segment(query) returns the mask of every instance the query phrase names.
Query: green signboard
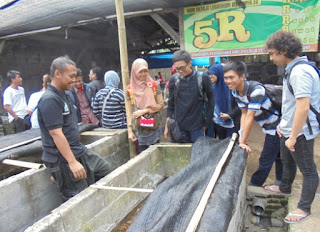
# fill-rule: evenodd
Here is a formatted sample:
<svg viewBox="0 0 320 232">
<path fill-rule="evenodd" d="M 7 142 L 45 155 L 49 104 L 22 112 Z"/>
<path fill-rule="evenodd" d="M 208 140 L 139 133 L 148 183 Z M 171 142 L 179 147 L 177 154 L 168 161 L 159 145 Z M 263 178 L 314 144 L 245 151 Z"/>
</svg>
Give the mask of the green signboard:
<svg viewBox="0 0 320 232">
<path fill-rule="evenodd" d="M 300 38 L 303 44 L 304 51 L 318 51 L 319 24 L 320 16 L 320 1 L 316 0 L 244 0 L 245 8 L 240 7 L 239 2 L 233 1 L 224 1 L 216 3 L 184 8 L 184 13 L 183 17 L 184 21 L 185 49 L 191 54 L 192 58 L 202 57 L 225 56 L 236 56 L 258 54 L 265 54 L 265 42 L 269 35 L 281 29 L 292 32 Z"/>
</svg>

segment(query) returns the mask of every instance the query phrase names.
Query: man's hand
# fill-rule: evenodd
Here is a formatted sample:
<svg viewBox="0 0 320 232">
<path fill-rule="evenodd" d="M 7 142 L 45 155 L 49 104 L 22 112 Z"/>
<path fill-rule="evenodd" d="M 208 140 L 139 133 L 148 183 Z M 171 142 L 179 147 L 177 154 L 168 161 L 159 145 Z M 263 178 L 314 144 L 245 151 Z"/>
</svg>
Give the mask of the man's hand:
<svg viewBox="0 0 320 232">
<path fill-rule="evenodd" d="M 277 128 L 277 133 L 280 139 L 281 136 L 282 138 L 281 128 L 280 130 L 280 125 L 278 125 Z"/>
<path fill-rule="evenodd" d="M 220 113 L 220 117 L 221 117 L 223 121 L 226 121 L 230 119 L 229 115 L 225 113 Z"/>
<path fill-rule="evenodd" d="M 70 169 L 73 174 L 76 180 L 77 179 L 83 179 L 87 178 L 87 174 L 82 164 L 80 163 L 76 160 L 73 160 L 75 161 L 69 163 L 69 165 Z"/>
<path fill-rule="evenodd" d="M 291 137 L 289 137 L 285 142 L 286 147 L 291 151 L 294 152 L 295 150 L 294 146 L 296 143 L 296 139 Z"/>
<path fill-rule="evenodd" d="M 246 150 L 247 153 L 251 153 L 251 149 L 250 146 L 244 143 L 240 143 L 239 146 L 240 147 Z"/>
<path fill-rule="evenodd" d="M 169 139 L 170 137 L 168 127 L 169 126 L 165 125 L 164 130 L 164 137 L 165 139 Z"/>
</svg>

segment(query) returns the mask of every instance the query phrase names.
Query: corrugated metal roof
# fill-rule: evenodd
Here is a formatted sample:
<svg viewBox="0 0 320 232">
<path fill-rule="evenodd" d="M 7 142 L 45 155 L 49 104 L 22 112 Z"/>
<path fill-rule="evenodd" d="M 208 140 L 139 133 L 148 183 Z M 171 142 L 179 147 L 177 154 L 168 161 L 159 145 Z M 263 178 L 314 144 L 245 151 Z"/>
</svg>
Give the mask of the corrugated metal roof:
<svg viewBox="0 0 320 232">
<path fill-rule="evenodd" d="M 99 18 L 104 19 L 108 16 L 116 14 L 115 0 L 16 0 L 9 6 L 1 8 L 2 3 L 7 3 L 11 1 L 7 0 L 2 0 L 0 3 L 0 38 L 5 38 L 15 34 L 24 33 L 51 28 L 54 29 L 61 27 L 75 26 L 84 20 L 99 19 Z M 124 12 L 133 12 L 161 8 L 175 8 L 219 1 L 220 0 L 138 0 L 123 0 Z"/>
</svg>

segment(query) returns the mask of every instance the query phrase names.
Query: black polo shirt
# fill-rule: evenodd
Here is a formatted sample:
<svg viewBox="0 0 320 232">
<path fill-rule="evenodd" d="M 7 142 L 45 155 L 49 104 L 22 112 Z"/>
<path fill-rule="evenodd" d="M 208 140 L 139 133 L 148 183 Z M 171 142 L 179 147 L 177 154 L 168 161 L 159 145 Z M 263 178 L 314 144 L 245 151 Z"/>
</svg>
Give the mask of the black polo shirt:
<svg viewBox="0 0 320 232">
<path fill-rule="evenodd" d="M 69 99 L 65 93 L 58 90 L 54 86 L 49 85 L 47 89 L 41 98 L 38 104 L 38 119 L 41 132 L 42 146 L 43 150 L 42 159 L 43 161 L 52 163 L 56 162 L 59 155 L 61 155 L 54 142 L 53 139 L 49 133 L 49 130 L 61 128 L 68 142 L 75 157 L 80 157 L 86 153 L 86 147 L 80 143 L 80 134 L 78 128 L 77 121 L 76 110 L 74 106 Z"/>
</svg>

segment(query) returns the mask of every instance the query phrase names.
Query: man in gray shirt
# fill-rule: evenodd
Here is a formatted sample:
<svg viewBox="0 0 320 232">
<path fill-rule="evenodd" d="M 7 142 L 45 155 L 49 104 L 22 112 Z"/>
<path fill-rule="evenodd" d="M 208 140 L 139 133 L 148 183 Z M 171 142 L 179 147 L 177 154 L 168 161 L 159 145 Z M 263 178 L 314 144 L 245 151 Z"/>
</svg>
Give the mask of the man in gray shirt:
<svg viewBox="0 0 320 232">
<path fill-rule="evenodd" d="M 319 182 L 319 178 L 316 165 L 314 161 L 314 138 L 320 131 L 316 116 L 310 109 L 311 104 L 319 113 L 320 109 L 320 85 L 318 71 L 312 66 L 307 64 L 308 60 L 305 56 L 301 57 L 302 47 L 301 41 L 292 33 L 280 30 L 269 37 L 266 44 L 271 61 L 278 66 L 285 66 L 286 75 L 283 81 L 282 117 L 277 129 L 280 139 L 280 151 L 283 164 L 283 172 L 282 181 L 279 187 L 274 185 L 264 187 L 268 191 L 290 194 L 292 189 L 292 184 L 295 178 L 297 166 L 303 175 L 303 180 L 301 197 L 297 208 L 286 216 L 284 220 L 287 223 L 297 223 L 302 221 L 311 215 L 311 205 L 314 199 Z"/>
</svg>

